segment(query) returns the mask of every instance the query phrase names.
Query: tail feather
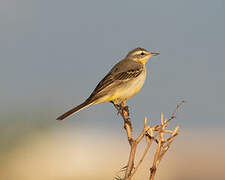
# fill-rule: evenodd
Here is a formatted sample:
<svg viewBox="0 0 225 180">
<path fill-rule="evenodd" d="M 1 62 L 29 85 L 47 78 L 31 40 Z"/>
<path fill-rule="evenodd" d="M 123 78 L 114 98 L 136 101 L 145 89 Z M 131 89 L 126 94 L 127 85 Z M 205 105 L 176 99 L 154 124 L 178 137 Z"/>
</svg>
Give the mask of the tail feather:
<svg viewBox="0 0 225 180">
<path fill-rule="evenodd" d="M 91 105 L 92 103 L 93 102 L 86 101 L 85 102 L 72 109 L 58 117 L 57 116 L 57 120 L 62 120 L 71 115 L 74 113 L 76 113 L 85 108 Z"/>
</svg>

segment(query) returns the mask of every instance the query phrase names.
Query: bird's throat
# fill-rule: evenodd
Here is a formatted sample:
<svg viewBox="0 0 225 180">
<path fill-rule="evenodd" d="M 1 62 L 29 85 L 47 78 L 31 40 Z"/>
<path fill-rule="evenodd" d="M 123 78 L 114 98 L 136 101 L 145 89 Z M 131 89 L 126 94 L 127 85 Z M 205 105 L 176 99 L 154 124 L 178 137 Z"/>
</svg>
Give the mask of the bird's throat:
<svg viewBox="0 0 225 180">
<path fill-rule="evenodd" d="M 149 57 L 145 58 L 144 58 L 139 61 L 144 65 L 146 64 L 146 63 L 149 59 Z"/>
</svg>

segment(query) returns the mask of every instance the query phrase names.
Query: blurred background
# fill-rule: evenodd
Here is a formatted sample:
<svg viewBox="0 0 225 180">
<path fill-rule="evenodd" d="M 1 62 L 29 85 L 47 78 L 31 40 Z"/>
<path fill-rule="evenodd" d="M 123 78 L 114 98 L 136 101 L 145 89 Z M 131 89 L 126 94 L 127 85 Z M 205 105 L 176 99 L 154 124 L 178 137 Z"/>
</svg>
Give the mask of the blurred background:
<svg viewBox="0 0 225 180">
<path fill-rule="evenodd" d="M 221 0 L 187 1 L 182 0 L 160 1 L 115 1 L 27 0 L 0 0 L 0 7 L 0 121 L 0 180 L 34 180 L 111 179 L 118 174 L 121 168 L 126 165 L 129 149 L 121 117 L 116 112 L 111 104 L 107 103 L 97 105 L 84 110 L 73 116 L 61 122 L 55 120 L 57 116 L 85 100 L 97 84 L 113 65 L 126 55 L 128 51 L 140 46 L 152 51 L 160 52 L 160 56 L 152 58 L 147 65 L 148 72 L 146 82 L 140 93 L 128 102 L 136 135 L 142 129 L 144 116 L 148 117 L 149 123 L 153 125 L 159 123 L 161 111 L 168 116 L 173 110 L 176 104 L 182 100 L 188 101 L 179 110 L 177 117 L 171 124 L 172 129 L 178 124 L 181 128 L 181 132 L 161 163 L 157 175 L 157 179 L 167 180 L 192 179 L 213 179 L 220 180 L 225 179 L 224 169 L 225 165 L 225 94 L 225 1 Z M 143 179 L 148 177 L 152 157 L 150 153 L 134 179 Z M 139 148 L 139 154 L 143 150 L 144 144 Z"/>
</svg>

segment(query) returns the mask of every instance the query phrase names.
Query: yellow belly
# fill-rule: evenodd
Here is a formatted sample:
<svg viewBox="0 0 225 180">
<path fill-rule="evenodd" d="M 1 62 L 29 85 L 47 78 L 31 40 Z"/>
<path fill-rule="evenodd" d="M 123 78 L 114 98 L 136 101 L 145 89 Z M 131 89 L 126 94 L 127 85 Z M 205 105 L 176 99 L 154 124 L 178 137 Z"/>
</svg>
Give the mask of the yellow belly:
<svg viewBox="0 0 225 180">
<path fill-rule="evenodd" d="M 132 97 L 138 93 L 143 86 L 144 83 L 146 78 L 146 71 L 144 70 L 142 74 L 140 74 L 137 78 L 130 81 L 126 82 L 122 85 L 113 93 L 111 97 L 111 101 L 112 101 L 117 104 L 122 101 L 124 101 Z"/>
<path fill-rule="evenodd" d="M 117 86 L 112 86 L 107 88 L 106 90 L 107 94 L 106 94 L 100 98 L 95 100 L 94 104 L 98 104 L 104 102 L 108 102 L 112 101 L 116 104 L 121 103 L 119 102 L 125 101 L 130 98 L 137 94 L 143 86 L 146 78 L 146 70 L 144 69 L 142 73 L 137 77 L 134 79 L 126 81 L 123 83 Z"/>
</svg>

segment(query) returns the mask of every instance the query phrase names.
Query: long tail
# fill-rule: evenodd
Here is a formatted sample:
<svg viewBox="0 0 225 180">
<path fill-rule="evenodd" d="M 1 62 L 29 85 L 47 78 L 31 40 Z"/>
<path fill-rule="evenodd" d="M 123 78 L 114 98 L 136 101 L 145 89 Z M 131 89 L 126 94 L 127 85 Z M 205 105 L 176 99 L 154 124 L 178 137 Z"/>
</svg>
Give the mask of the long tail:
<svg viewBox="0 0 225 180">
<path fill-rule="evenodd" d="M 72 109 L 58 117 L 57 116 L 57 120 L 62 120 L 71 115 L 74 113 L 76 113 L 85 108 L 93 104 L 93 103 L 87 100 L 88 101 L 86 101 L 83 103 Z"/>
</svg>

